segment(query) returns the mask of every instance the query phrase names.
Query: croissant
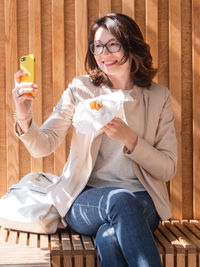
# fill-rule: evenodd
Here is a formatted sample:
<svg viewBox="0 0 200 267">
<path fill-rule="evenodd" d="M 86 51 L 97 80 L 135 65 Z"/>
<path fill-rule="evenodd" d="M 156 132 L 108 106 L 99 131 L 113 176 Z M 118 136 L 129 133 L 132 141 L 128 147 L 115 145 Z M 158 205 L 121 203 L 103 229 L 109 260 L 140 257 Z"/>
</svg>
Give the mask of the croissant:
<svg viewBox="0 0 200 267">
<path fill-rule="evenodd" d="M 90 108 L 94 110 L 98 110 L 97 111 L 103 107 L 103 105 L 102 101 L 91 101 L 90 104 Z"/>
</svg>

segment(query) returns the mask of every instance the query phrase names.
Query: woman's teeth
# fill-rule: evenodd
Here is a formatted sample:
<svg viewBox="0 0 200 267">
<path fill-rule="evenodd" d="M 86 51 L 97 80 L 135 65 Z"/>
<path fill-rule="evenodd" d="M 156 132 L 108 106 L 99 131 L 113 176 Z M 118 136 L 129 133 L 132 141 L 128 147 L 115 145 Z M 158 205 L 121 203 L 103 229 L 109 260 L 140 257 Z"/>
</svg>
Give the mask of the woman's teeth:
<svg viewBox="0 0 200 267">
<path fill-rule="evenodd" d="M 103 64 L 107 65 L 111 65 L 117 62 L 115 61 L 104 61 Z"/>
</svg>

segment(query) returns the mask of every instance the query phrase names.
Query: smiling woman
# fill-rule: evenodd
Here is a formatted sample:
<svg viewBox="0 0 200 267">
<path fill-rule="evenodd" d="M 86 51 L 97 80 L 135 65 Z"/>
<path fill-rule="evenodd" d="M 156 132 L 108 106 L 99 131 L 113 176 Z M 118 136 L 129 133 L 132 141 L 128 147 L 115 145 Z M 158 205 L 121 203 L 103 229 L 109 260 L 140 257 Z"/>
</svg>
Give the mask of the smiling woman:
<svg viewBox="0 0 200 267">
<path fill-rule="evenodd" d="M 78 125 L 74 127 L 68 160 L 65 165 L 60 180 L 49 194 L 49 198 L 62 218 L 76 231 L 82 234 L 96 236 L 96 246 L 102 267 L 124 267 L 128 266 L 141 267 L 161 267 L 160 257 L 152 234 L 158 226 L 160 219 L 165 220 L 169 219 L 171 215 L 166 182 L 174 176 L 177 162 L 176 139 L 174 125 L 174 118 L 168 89 L 151 81 L 157 71 L 153 68 L 149 45 L 145 43 L 144 39 L 138 26 L 133 19 L 122 14 L 109 14 L 93 22 L 90 30 L 88 48 L 85 63 L 88 74 L 76 77 L 64 92 L 60 100 L 49 117 L 39 129 L 32 117 L 31 109 L 34 98 L 26 93 L 23 89 L 27 84 L 20 84 L 20 77 L 24 75 L 21 71 L 15 74 L 15 82 L 16 86 L 13 90 L 13 97 L 20 87 L 20 96 L 14 98 L 16 109 L 16 117 L 15 132 L 33 156 L 38 157 L 43 157 L 55 151 L 67 134 L 80 104 L 88 103 L 99 97 L 107 96 L 110 102 L 115 102 L 117 96 L 113 93 L 117 91 L 122 94 L 119 100 L 129 99 L 121 105 L 121 114 L 117 112 L 96 131 L 92 134 L 78 132 Z M 106 105 L 98 111 L 89 108 L 89 112 L 101 112 Z M 93 103 L 92 108 L 99 108 L 98 103 Z"/>
</svg>

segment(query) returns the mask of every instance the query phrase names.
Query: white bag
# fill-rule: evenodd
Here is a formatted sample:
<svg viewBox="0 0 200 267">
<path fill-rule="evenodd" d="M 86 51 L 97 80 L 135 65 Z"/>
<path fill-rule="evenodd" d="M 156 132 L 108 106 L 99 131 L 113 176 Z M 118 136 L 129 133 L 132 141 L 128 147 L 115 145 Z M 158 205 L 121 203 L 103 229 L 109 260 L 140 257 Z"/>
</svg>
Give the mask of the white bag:
<svg viewBox="0 0 200 267">
<path fill-rule="evenodd" d="M 11 186 L 7 194 L 3 196 L 0 200 L 0 225 L 4 227 L 23 231 L 48 234 L 56 232 L 60 221 L 60 216 L 58 212 L 51 202 L 48 194 L 60 180 L 60 177 L 47 173 L 29 173 L 22 178 L 18 183 Z"/>
</svg>

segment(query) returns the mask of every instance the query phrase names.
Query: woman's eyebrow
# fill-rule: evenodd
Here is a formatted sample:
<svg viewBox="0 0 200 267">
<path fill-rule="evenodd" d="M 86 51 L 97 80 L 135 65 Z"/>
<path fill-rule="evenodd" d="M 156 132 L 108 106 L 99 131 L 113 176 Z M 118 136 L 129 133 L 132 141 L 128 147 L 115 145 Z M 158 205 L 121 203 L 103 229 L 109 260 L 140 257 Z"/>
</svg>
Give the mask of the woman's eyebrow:
<svg viewBox="0 0 200 267">
<path fill-rule="evenodd" d="M 117 39 L 113 38 L 109 40 L 105 43 L 112 41 L 117 41 Z M 93 42 L 98 42 L 102 43 L 104 42 L 100 40 L 96 40 Z"/>
</svg>

